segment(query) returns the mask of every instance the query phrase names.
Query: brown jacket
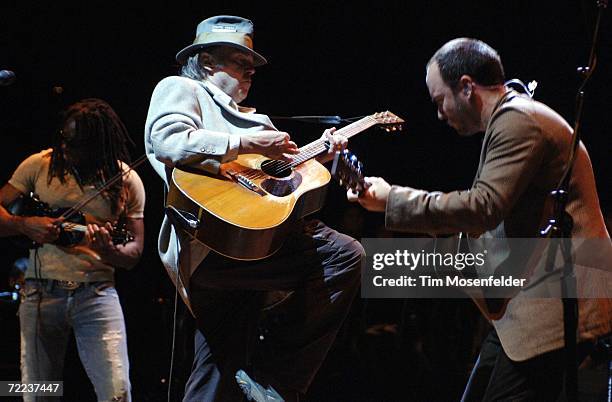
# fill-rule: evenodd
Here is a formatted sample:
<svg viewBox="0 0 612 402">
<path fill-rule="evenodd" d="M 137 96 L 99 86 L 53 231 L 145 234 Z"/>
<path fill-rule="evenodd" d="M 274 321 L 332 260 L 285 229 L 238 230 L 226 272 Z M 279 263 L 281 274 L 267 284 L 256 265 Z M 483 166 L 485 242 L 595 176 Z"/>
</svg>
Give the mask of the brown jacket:
<svg viewBox="0 0 612 402">
<path fill-rule="evenodd" d="M 571 143 L 572 129 L 562 117 L 545 105 L 523 96 L 512 94 L 493 114 L 484 136 L 479 165 L 473 185 L 469 190 L 446 193 L 422 191 L 406 187 L 393 186 L 388 198 L 386 213 L 386 225 L 389 229 L 434 235 L 464 232 L 499 238 L 537 238 L 550 213 L 549 192 L 555 188 L 561 176 Z M 492 322 L 498 333 L 504 350 L 511 359 L 520 361 L 563 347 L 562 302 L 558 299 L 533 299 L 520 292 L 509 304 L 502 318 Z M 570 183 L 567 211 L 573 219 L 572 237 L 579 238 L 609 238 L 600 209 L 591 162 L 584 146 L 580 144 Z M 580 299 L 579 340 L 588 340 L 612 332 L 612 303 L 610 299 Z M 610 272 L 597 272 L 605 283 L 609 283 Z"/>
</svg>

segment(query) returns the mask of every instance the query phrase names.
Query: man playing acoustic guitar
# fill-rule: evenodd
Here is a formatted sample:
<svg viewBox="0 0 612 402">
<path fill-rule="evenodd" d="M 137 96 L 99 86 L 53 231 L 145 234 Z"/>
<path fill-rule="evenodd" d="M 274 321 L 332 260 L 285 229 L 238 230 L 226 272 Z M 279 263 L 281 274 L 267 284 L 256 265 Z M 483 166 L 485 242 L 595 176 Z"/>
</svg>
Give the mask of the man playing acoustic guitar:
<svg viewBox="0 0 612 402">
<path fill-rule="evenodd" d="M 262 401 L 297 400 L 299 394 L 304 394 L 325 357 L 347 313 L 358 288 L 363 249 L 357 241 L 329 228 L 319 221 L 296 220 L 280 249 L 270 257 L 254 261 L 240 261 L 226 257 L 206 247 L 186 232 L 211 230 L 205 218 L 168 206 L 159 239 L 160 256 L 181 295 L 194 314 L 197 324 L 194 364 L 183 401 L 233 401 L 242 399 L 240 387 L 250 400 Z M 267 116 L 238 105 L 248 94 L 255 69 L 267 61 L 252 49 L 253 25 L 251 21 L 235 16 L 215 16 L 199 23 L 195 41 L 177 54 L 177 60 L 182 66 L 180 76 L 162 79 L 153 92 L 145 128 L 145 143 L 150 162 L 169 188 L 173 183 L 173 168 L 183 168 L 213 176 L 219 174 L 223 164 L 235 160 L 240 154 L 259 154 L 275 160 L 288 161 L 300 152 L 288 134 L 277 130 Z M 272 329 L 266 338 L 274 352 L 261 361 L 249 362 L 249 351 L 266 291 L 293 291 L 277 308 L 284 311 L 286 319 Z M 331 144 L 330 150 L 346 147 L 346 140 L 329 129 L 324 135 Z M 252 197 L 260 197 L 264 192 L 254 192 L 247 178 L 243 178 L 241 191 Z M 248 370 L 255 380 L 250 379 L 241 369 Z"/>
<path fill-rule="evenodd" d="M 485 132 L 478 171 L 470 190 L 444 193 L 390 185 L 382 178 L 374 177 L 364 179 L 369 187 L 359 195 L 347 193 L 349 200 L 358 202 L 368 210 L 384 212 L 387 229 L 435 235 L 464 232 L 497 239 L 518 238 L 539 238 L 542 221 L 549 213 L 546 200 L 561 178 L 572 139 L 572 129 L 561 116 L 546 106 L 511 90 L 504 85 L 504 73 L 500 58 L 495 50 L 480 40 L 461 38 L 448 42 L 435 53 L 427 65 L 426 83 L 432 100 L 436 106 L 438 117 L 464 136 Z M 535 298 L 523 289 L 518 295 L 511 299 L 503 315 L 492 320 L 494 329 L 486 338 L 462 401 L 556 401 L 562 388 L 564 347 L 562 303 L 559 298 Z M 567 208 L 573 219 L 572 237 L 610 240 L 600 210 L 592 168 L 586 150 L 581 143 L 572 171 Z M 597 338 L 610 333 L 612 322 L 612 301 L 605 298 L 578 299 L 579 313 L 577 358 L 582 360 L 593 347 Z M 510 259 L 503 251 L 495 255 L 501 259 Z M 593 274 L 606 278 L 602 270 Z"/>
</svg>

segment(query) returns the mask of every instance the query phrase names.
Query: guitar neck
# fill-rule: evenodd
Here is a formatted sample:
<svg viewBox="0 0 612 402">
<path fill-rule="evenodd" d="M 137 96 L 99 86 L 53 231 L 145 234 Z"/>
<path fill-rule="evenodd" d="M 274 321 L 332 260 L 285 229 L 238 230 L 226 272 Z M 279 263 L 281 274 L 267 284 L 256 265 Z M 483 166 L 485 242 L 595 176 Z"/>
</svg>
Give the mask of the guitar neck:
<svg viewBox="0 0 612 402">
<path fill-rule="evenodd" d="M 312 159 L 328 150 L 328 146 L 325 139 L 320 138 L 298 149 L 300 153 L 296 155 L 290 165 L 292 166 L 296 166 L 308 160 Z M 342 128 L 335 131 L 335 134 L 340 134 L 347 138 L 349 138 L 377 124 L 376 119 L 372 116 L 367 116 Z"/>
</svg>

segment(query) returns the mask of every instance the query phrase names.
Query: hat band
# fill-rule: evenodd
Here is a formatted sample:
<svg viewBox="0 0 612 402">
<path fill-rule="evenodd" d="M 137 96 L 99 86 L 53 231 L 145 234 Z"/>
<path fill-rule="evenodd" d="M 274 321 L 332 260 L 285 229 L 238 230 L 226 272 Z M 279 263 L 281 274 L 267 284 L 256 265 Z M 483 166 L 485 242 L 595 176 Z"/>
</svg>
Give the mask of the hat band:
<svg viewBox="0 0 612 402">
<path fill-rule="evenodd" d="M 211 43 L 220 42 L 226 42 L 238 44 L 253 50 L 253 43 L 251 37 L 246 34 L 238 32 L 204 32 L 196 37 L 193 43 L 194 45 Z"/>
</svg>

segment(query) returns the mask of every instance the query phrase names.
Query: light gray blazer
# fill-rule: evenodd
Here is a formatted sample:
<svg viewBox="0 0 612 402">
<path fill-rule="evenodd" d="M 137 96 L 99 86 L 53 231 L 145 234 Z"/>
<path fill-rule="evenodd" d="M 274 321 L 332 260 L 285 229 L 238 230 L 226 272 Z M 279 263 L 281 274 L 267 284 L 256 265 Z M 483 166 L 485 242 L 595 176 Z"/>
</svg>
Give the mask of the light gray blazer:
<svg viewBox="0 0 612 402">
<path fill-rule="evenodd" d="M 535 238 L 550 213 L 548 194 L 558 184 L 568 153 L 572 130 L 562 117 L 545 105 L 522 96 L 516 96 L 504 104 L 493 115 L 484 136 L 479 166 L 473 185 L 469 190 L 446 193 L 429 192 L 406 187 L 393 186 L 388 198 L 385 218 L 388 229 L 436 235 L 466 232 L 496 238 Z M 533 299 L 520 294 L 511 300 L 503 317 L 492 322 L 497 331 L 506 354 L 515 361 L 522 361 L 563 346 L 562 305 L 560 299 Z M 573 170 L 569 190 L 570 198 L 566 208 L 574 222 L 572 237 L 577 238 L 609 238 L 600 209 L 591 163 L 587 151 L 581 143 Z M 610 299 L 579 299 L 580 316 L 579 329 L 579 340 L 593 339 L 612 330 L 612 304 Z M 610 278 L 610 272 L 596 272 L 605 280 Z"/>
<path fill-rule="evenodd" d="M 165 184 L 167 191 L 172 171 L 175 166 L 186 165 L 206 172 L 217 173 L 220 165 L 233 160 L 237 157 L 240 140 L 240 135 L 265 130 L 276 130 L 269 118 L 265 115 L 253 113 L 253 109 L 242 108 L 236 105 L 230 97 L 212 84 L 181 77 L 167 77 L 157 84 L 152 95 L 145 126 L 145 148 L 148 159 Z M 190 276 L 207 254 L 209 249 L 197 241 L 189 239 L 180 229 L 176 231 L 166 215 L 162 223 L 158 241 L 159 255 L 172 280 L 178 288 L 181 296 L 189 307 L 188 285 Z"/>
</svg>

